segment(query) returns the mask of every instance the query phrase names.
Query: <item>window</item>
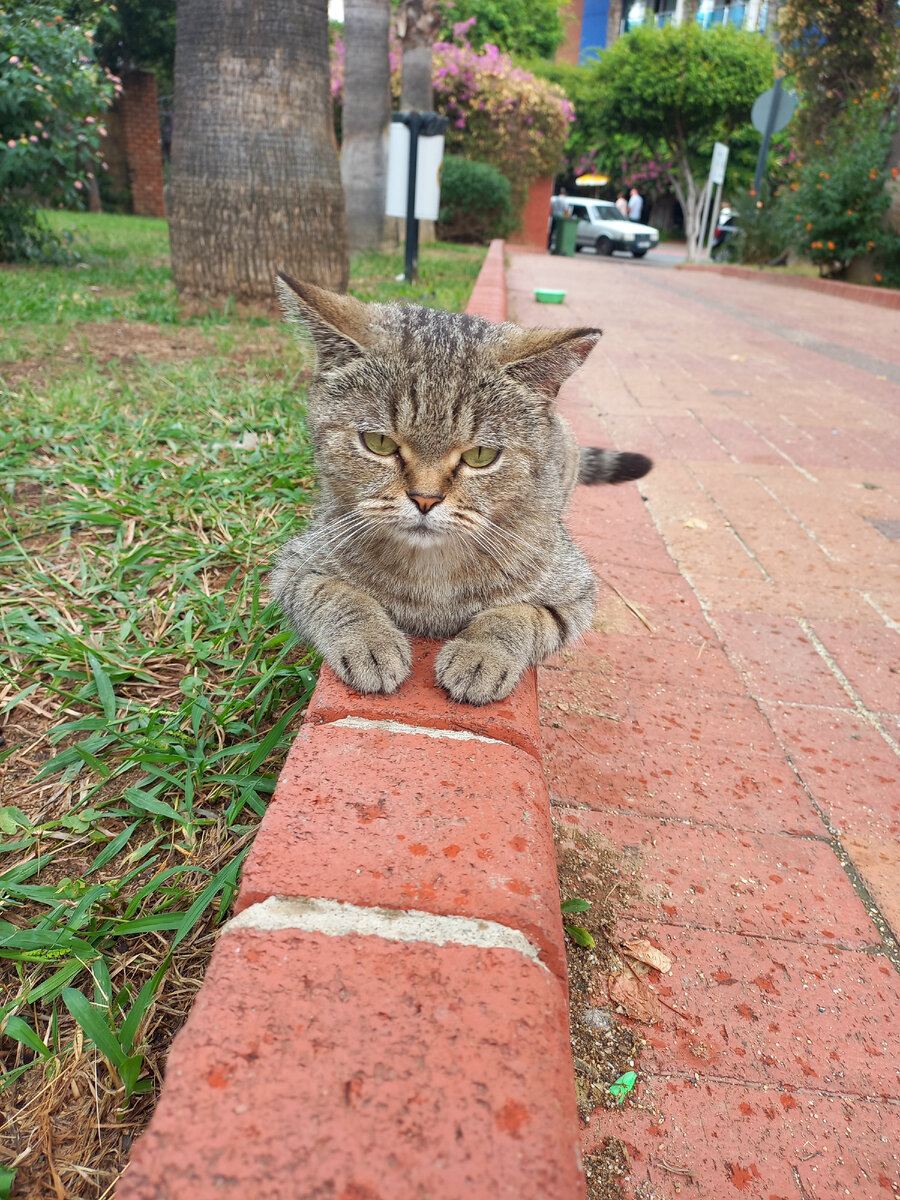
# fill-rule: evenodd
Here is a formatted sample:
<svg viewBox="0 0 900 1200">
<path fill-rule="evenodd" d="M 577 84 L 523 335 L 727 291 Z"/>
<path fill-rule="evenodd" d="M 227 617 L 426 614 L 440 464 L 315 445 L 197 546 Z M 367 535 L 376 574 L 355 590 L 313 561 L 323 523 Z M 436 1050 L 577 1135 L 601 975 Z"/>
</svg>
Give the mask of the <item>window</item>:
<svg viewBox="0 0 900 1200">
<path fill-rule="evenodd" d="M 572 204 L 572 216 L 580 220 L 589 220 L 588 212 L 585 204 Z"/>
</svg>

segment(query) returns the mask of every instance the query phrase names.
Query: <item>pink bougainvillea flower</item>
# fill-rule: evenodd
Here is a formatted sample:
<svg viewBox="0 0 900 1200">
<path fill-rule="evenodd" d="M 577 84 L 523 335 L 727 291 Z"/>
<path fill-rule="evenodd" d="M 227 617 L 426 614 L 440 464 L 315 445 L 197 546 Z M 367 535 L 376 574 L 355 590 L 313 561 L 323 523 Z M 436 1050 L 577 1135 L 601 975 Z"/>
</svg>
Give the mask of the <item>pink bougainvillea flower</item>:
<svg viewBox="0 0 900 1200">
<path fill-rule="evenodd" d="M 75 180 L 73 186 L 78 190 L 82 190 L 84 185 L 80 180 Z"/>
</svg>

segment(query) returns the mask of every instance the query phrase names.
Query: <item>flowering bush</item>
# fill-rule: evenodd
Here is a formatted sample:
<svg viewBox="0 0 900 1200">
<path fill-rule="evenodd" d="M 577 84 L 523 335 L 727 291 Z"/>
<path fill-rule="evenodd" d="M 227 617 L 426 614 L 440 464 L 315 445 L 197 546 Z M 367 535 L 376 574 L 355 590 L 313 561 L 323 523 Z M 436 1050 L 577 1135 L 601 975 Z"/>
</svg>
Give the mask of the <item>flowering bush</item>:
<svg viewBox="0 0 900 1200">
<path fill-rule="evenodd" d="M 454 25 L 455 42 L 437 42 L 433 48 L 434 110 L 450 118 L 445 140 L 447 152 L 491 164 L 510 181 L 514 214 L 520 215 L 532 179 L 558 170 L 575 110 L 560 87 L 514 65 L 510 57 L 489 44 L 477 51 L 465 39 L 471 20 Z M 337 36 L 332 44 L 331 87 L 338 114 L 343 86 L 343 42 Z M 391 40 L 391 83 L 395 104 L 399 99 L 402 56 L 398 40 Z"/>
<path fill-rule="evenodd" d="M 828 140 L 817 139 L 789 189 L 794 246 L 817 265 L 822 276 L 840 276 L 854 259 L 871 253 L 885 264 L 880 281 L 884 281 L 885 271 L 893 278 L 900 245 L 900 234 L 883 226 L 882 219 L 891 202 L 886 183 L 891 173 L 886 166 L 893 129 L 885 114 L 886 91 L 880 91 L 863 101 L 854 100 L 830 127 Z"/>
<path fill-rule="evenodd" d="M 468 44 L 435 43 L 433 79 L 436 110 L 448 116 L 447 151 L 492 164 L 510 181 L 514 214 L 520 215 L 532 179 L 558 171 L 575 109 L 559 87 L 515 66 L 509 56 L 488 43 L 480 53 Z"/>
<path fill-rule="evenodd" d="M 66 206 L 82 206 L 87 189 L 87 173 L 99 156 L 100 139 L 105 132 L 100 118 L 121 86 L 119 79 L 97 65 L 92 51 L 93 29 L 64 20 L 48 0 L 19 0 L 14 15 L 0 8 L 0 244 L 0 258 L 34 257 L 49 248 L 48 235 L 33 212 L 39 200 Z M 103 15 L 98 5 L 95 19 Z"/>
</svg>

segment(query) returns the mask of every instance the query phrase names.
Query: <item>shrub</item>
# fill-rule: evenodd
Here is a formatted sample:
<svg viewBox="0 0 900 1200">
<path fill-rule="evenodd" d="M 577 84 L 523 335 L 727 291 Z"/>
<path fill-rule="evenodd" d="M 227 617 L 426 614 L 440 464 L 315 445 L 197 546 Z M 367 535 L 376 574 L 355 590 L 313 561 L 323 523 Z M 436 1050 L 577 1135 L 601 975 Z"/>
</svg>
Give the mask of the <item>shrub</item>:
<svg viewBox="0 0 900 1200">
<path fill-rule="evenodd" d="M 52 256 L 53 237 L 33 213 L 40 201 L 73 207 L 82 206 L 87 190 L 87 174 L 99 156 L 100 139 L 104 131 L 99 118 L 121 86 L 119 80 L 99 67 L 92 54 L 93 30 L 64 19 L 48 0 L 19 0 L 14 16 L 0 8 L 0 137 L 4 146 L 0 162 L 0 244 L 5 259 L 40 257 L 43 249 Z M 102 5 L 96 6 L 95 20 L 103 15 Z"/>
<path fill-rule="evenodd" d="M 797 180 L 791 186 L 792 239 L 799 252 L 816 263 L 822 276 L 836 277 L 844 273 L 852 260 L 868 254 L 885 263 L 892 274 L 900 242 L 900 235 L 882 223 L 890 202 L 887 161 L 893 128 L 886 116 L 884 93 L 878 93 L 864 101 L 854 100 L 831 125 L 827 142 L 819 138 L 800 168 Z"/>
<path fill-rule="evenodd" d="M 441 204 L 438 233 L 445 241 L 486 242 L 495 237 L 503 237 L 509 232 L 512 224 L 509 181 L 491 165 L 448 154 L 443 161 L 441 181 Z"/>
<path fill-rule="evenodd" d="M 759 198 L 752 192 L 739 192 L 734 207 L 735 218 L 739 234 L 727 240 L 717 256 L 727 261 L 737 261 L 753 265 L 765 265 L 780 257 L 791 244 L 793 233 L 793 214 L 784 194 L 771 194 L 768 186 L 764 185 Z"/>
</svg>

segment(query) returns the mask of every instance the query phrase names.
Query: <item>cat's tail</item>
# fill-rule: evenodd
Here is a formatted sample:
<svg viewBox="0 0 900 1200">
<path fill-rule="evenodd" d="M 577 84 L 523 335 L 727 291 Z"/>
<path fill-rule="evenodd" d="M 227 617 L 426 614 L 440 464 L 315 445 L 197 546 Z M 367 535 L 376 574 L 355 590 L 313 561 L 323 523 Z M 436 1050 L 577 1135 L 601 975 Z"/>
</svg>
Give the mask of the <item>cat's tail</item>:
<svg viewBox="0 0 900 1200">
<path fill-rule="evenodd" d="M 652 460 L 641 454 L 635 453 L 611 451 L 606 449 L 581 447 L 578 477 L 577 482 L 581 484 L 618 483 L 639 479 L 647 474 L 653 466 Z"/>
</svg>

